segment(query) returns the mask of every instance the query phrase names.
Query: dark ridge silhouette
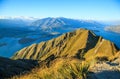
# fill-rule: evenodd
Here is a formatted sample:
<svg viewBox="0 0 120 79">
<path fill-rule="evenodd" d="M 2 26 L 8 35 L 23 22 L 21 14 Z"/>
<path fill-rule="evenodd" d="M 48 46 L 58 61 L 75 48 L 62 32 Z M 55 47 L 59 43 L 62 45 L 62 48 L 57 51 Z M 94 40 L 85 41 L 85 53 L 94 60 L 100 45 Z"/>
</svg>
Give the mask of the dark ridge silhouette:
<svg viewBox="0 0 120 79">
<path fill-rule="evenodd" d="M 37 60 L 33 60 L 29 59 L 30 60 L 25 59 L 21 59 L 13 60 L 7 58 L 1 57 L 0 58 L 0 79 L 10 78 L 11 77 L 17 75 L 24 74 L 30 71 L 37 66 L 38 66 L 38 61 Z"/>
</svg>

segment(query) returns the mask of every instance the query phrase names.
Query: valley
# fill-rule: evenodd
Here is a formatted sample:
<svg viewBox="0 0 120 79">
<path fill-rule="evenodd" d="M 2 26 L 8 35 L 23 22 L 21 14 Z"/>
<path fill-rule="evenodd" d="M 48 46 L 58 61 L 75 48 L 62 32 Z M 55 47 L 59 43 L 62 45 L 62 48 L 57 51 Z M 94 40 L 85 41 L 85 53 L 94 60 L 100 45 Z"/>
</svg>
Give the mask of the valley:
<svg viewBox="0 0 120 79">
<path fill-rule="evenodd" d="M 119 68 L 120 62 L 119 64 L 120 58 L 119 54 L 120 55 L 119 50 L 114 43 L 108 40 L 107 40 L 100 36 L 98 36 L 93 32 L 89 30 L 83 29 L 77 29 L 77 30 L 63 34 L 56 38 L 43 42 L 35 44 L 33 44 L 22 49 L 17 52 L 13 55 L 11 59 L 0 57 L 0 75 L 2 79 L 54 79 L 52 78 L 56 79 L 60 78 L 61 79 L 95 79 L 104 79 L 102 78 L 108 79 L 106 78 L 115 79 L 119 79 L 120 77 L 120 66 Z M 110 74 L 116 74 L 114 75 L 108 75 Z M 7 67 L 7 72 L 6 70 Z"/>
<path fill-rule="evenodd" d="M 92 30 L 96 35 L 104 37 L 104 38 L 109 40 L 113 42 L 117 45 L 118 48 L 120 48 L 120 34 L 119 34 L 109 31 L 104 30 L 104 27 L 107 26 L 98 22 L 93 21 L 89 21 L 79 20 L 64 18 L 52 18 L 48 17 L 50 18 L 44 18 L 39 20 L 39 19 L 27 22 L 22 21 L 22 20 L 15 19 L 15 23 L 18 20 L 18 23 L 16 23 L 15 24 L 13 19 L 11 20 L 0 20 L 1 27 L 0 28 L 0 56 L 9 57 L 11 57 L 14 53 L 15 52 L 21 49 L 34 43 L 38 43 L 44 41 L 46 41 L 59 36 L 65 33 L 76 30 L 76 29 L 83 28 L 90 30 Z M 5 23 L 9 23 L 10 24 L 6 26 Z M 18 26 L 16 26 L 16 24 L 20 25 Z M 21 25 L 22 23 L 22 27 Z M 10 22 L 7 22 L 8 21 Z M 11 22 L 13 23 L 10 23 Z M 117 39 L 114 39 L 115 38 Z"/>
</svg>

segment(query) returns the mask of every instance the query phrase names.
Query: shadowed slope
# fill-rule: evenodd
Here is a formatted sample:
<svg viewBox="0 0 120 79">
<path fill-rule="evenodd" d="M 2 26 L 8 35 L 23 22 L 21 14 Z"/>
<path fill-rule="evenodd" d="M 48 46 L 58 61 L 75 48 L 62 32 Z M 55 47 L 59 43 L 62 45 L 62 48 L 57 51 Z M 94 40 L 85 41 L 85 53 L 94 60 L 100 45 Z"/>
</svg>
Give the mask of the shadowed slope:
<svg viewBox="0 0 120 79">
<path fill-rule="evenodd" d="M 0 57 L 0 79 L 9 78 L 15 75 L 23 74 L 31 70 L 36 66 L 38 65 L 38 62 L 35 60 L 27 60 L 23 59 L 15 60 L 7 59 L 9 58 Z"/>
</svg>

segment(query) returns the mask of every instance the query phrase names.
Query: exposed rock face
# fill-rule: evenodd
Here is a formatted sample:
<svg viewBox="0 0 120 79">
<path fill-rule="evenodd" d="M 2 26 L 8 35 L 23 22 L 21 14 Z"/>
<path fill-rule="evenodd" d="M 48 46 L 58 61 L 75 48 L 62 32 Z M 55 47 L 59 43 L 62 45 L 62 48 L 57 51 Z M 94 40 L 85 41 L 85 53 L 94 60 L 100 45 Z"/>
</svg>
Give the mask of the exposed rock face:
<svg viewBox="0 0 120 79">
<path fill-rule="evenodd" d="M 64 34 L 63 35 L 51 40 L 44 42 L 42 42 L 38 44 L 34 44 L 30 46 L 24 48 L 16 53 L 12 58 L 15 59 L 31 59 L 44 60 L 49 57 L 49 56 L 54 55 L 55 59 L 57 57 L 73 57 L 82 58 L 91 59 L 95 57 L 107 57 L 109 59 L 113 58 L 117 51 L 118 51 L 115 45 L 111 42 L 95 35 L 94 33 L 88 30 L 82 29 L 78 29 L 78 30 Z"/>
<path fill-rule="evenodd" d="M 90 76 L 91 78 L 89 79 L 120 79 L 120 64 L 115 62 L 103 62 L 101 63 L 97 63 L 92 67 L 90 69 L 91 72 L 94 72 L 90 74 Z M 95 77 L 96 78 L 94 78 L 94 77 Z"/>
</svg>

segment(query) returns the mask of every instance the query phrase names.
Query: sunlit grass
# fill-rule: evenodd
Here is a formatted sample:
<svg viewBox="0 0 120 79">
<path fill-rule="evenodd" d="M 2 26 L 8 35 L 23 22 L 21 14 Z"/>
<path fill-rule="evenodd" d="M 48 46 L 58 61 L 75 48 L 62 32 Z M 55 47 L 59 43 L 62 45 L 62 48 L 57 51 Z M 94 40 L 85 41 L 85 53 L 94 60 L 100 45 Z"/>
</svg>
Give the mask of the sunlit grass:
<svg viewBox="0 0 120 79">
<path fill-rule="evenodd" d="M 16 76 L 15 76 L 10 79 L 86 79 L 88 74 L 89 65 L 85 62 L 74 62 L 76 61 L 72 62 L 74 61 L 70 62 L 72 61 L 68 61 L 66 62 L 68 63 L 64 62 L 60 64 L 59 63 L 59 67 L 57 63 L 56 65 L 58 66 L 51 66 L 50 68 L 44 67 L 46 68 L 38 68 L 34 69 L 30 72 L 24 75 Z"/>
</svg>

